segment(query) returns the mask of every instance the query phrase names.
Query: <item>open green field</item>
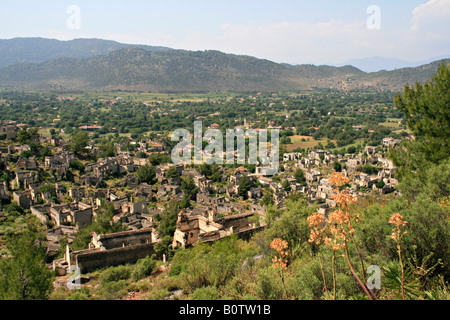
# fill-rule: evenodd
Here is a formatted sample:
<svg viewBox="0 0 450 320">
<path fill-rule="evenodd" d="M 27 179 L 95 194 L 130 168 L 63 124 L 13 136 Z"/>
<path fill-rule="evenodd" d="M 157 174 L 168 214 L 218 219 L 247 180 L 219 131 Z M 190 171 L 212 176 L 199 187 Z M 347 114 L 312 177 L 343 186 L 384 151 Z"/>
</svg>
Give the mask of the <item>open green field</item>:
<svg viewBox="0 0 450 320">
<path fill-rule="evenodd" d="M 379 123 L 380 126 L 386 127 L 391 129 L 392 130 L 397 130 L 401 128 L 402 126 L 401 121 L 403 120 L 401 119 L 396 119 L 390 118 L 392 119 L 387 119 L 387 121 L 385 122 Z"/>
<path fill-rule="evenodd" d="M 292 136 L 291 138 L 290 136 L 292 144 L 288 144 L 286 148 L 288 152 L 290 152 L 298 148 L 306 149 L 309 148 L 313 148 L 317 147 L 321 142 L 323 146 L 324 146 L 328 144 L 331 140 L 326 139 L 314 140 L 312 137 L 308 136 Z"/>
<path fill-rule="evenodd" d="M 326 138 L 318 140 L 314 140 L 312 137 L 306 136 L 292 136 L 291 139 L 292 143 L 286 147 L 287 151 L 290 152 L 298 148 L 306 149 L 309 148 L 313 148 L 317 147 L 320 143 L 324 146 L 325 146 L 330 142 L 336 143 L 336 141 L 334 140 L 329 140 Z M 346 149 L 350 147 L 356 147 L 359 145 L 364 145 L 364 139 L 357 139 L 354 144 L 348 145 L 343 147 L 339 147 L 331 149 L 327 149 L 328 151 L 333 152 L 337 150 L 341 150 L 342 148 Z M 302 139 L 304 139 L 307 141 L 302 141 Z"/>
<path fill-rule="evenodd" d="M 116 98 L 120 98 L 124 101 L 135 101 L 144 103 L 159 102 L 167 102 L 171 103 L 186 102 L 200 102 L 210 100 L 217 101 L 221 100 L 224 101 L 228 101 L 236 96 L 236 93 L 222 92 L 198 93 L 176 93 L 172 94 L 168 93 L 149 93 L 127 92 L 84 92 L 82 93 L 77 93 L 61 95 L 59 97 L 73 98 L 77 98 L 82 101 L 91 101 L 97 99 L 106 99 L 115 100 Z"/>
<path fill-rule="evenodd" d="M 51 128 L 42 128 L 44 129 L 39 129 L 39 134 L 43 137 L 51 137 L 51 136 L 50 132 Z M 70 138 L 70 135 L 69 135 L 65 133 L 58 133 L 58 134 L 61 138 L 65 139 L 65 140 Z"/>
</svg>

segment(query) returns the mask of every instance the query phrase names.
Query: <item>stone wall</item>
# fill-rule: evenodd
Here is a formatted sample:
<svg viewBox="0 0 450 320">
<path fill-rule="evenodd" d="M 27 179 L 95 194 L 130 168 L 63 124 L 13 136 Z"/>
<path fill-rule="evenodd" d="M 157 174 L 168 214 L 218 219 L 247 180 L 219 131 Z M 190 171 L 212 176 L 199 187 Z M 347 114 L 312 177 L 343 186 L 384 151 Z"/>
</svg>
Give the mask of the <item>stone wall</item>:
<svg viewBox="0 0 450 320">
<path fill-rule="evenodd" d="M 232 228 L 235 233 L 236 233 L 243 229 L 246 229 L 253 223 L 249 221 L 249 218 L 255 214 L 253 213 L 243 213 L 245 214 L 240 214 L 227 216 L 218 220 L 217 222 L 221 224 L 225 230 Z"/>
<path fill-rule="evenodd" d="M 82 206 L 81 202 L 79 205 L 79 210 L 74 211 L 73 214 L 73 219 L 74 223 L 81 226 L 85 226 L 91 224 L 92 222 L 93 215 L 93 211 L 92 207 L 88 206 L 89 207 Z"/>
<path fill-rule="evenodd" d="M 265 226 L 261 226 L 259 227 L 251 228 L 244 230 L 241 231 L 235 234 L 241 239 L 247 241 L 256 233 L 264 230 L 265 228 Z"/>
<path fill-rule="evenodd" d="M 44 205 L 34 206 L 29 209 L 31 209 L 31 213 L 37 217 L 44 225 L 47 225 L 48 221 L 48 215 L 50 211 L 51 205 L 49 204 Z"/>
<path fill-rule="evenodd" d="M 71 253 L 70 261 L 79 267 L 82 273 L 84 273 L 97 268 L 115 266 L 129 263 L 132 264 L 137 262 L 138 260 L 155 254 L 154 245 L 156 243 L 147 243 L 149 244 L 144 244 L 112 249 L 108 250 L 90 249 Z"/>
<path fill-rule="evenodd" d="M 153 233 L 153 228 L 147 228 L 145 229 L 136 230 L 130 231 L 126 231 L 112 234 L 102 235 L 98 235 L 94 234 L 92 240 L 93 244 L 97 247 L 103 247 L 108 250 L 115 248 L 126 247 L 154 242 Z"/>
</svg>

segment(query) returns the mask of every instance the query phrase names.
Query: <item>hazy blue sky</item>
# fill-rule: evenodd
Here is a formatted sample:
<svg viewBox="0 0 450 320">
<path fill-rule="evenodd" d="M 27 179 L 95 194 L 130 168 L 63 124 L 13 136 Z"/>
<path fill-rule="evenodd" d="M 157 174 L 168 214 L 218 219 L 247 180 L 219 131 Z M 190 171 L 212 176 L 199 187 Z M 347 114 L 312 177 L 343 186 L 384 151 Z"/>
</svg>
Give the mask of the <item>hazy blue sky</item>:
<svg viewBox="0 0 450 320">
<path fill-rule="evenodd" d="M 295 63 L 339 63 L 350 59 L 379 56 L 415 61 L 450 54 L 450 0 L 317 0 L 313 1 L 291 0 L 166 0 L 90 1 L 76 0 L 6 1 L 2 0 L 0 14 L 0 38 L 5 39 L 17 37 L 42 37 L 66 40 L 77 38 L 102 38 L 128 43 L 157 45 L 180 49 L 197 50 L 213 49 L 236 54 L 245 54 L 280 62 Z M 79 9 L 79 14 L 74 11 L 67 12 L 71 5 Z M 376 6 L 380 11 L 367 11 L 372 6 Z"/>
</svg>

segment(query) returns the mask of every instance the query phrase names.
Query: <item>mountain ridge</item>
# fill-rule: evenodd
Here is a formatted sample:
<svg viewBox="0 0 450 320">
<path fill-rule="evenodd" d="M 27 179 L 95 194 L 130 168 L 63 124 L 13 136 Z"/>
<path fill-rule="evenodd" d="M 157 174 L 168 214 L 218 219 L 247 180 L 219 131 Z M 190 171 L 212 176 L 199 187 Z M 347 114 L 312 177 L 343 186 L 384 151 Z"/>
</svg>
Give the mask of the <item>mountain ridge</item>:
<svg viewBox="0 0 450 320">
<path fill-rule="evenodd" d="M 154 92 L 232 91 L 254 91 L 299 90 L 319 88 L 338 88 L 348 90 L 366 88 L 381 90 L 400 90 L 407 83 L 423 82 L 429 79 L 440 63 L 435 62 L 415 68 L 405 68 L 392 71 L 383 71 L 368 73 L 349 65 L 340 67 L 328 66 L 278 64 L 271 61 L 243 55 L 227 54 L 216 50 L 198 51 L 178 50 L 158 47 L 154 50 L 141 46 L 129 46 L 102 54 L 83 58 L 69 57 L 62 57 L 37 63 L 21 63 L 8 66 L 0 70 L 0 86 L 11 88 L 46 90 L 131 90 Z"/>
<path fill-rule="evenodd" d="M 120 43 L 115 41 L 109 40 L 90 38 L 92 39 L 82 38 L 65 41 L 60 40 L 43 38 L 39 37 L 33 38 L 21 37 L 23 38 L 0 39 L 0 69 L 12 65 L 19 63 L 38 63 L 63 57 L 74 58 L 87 58 L 99 55 L 107 54 L 115 50 L 131 47 L 140 47 L 150 51 L 167 51 L 172 49 L 166 47 L 128 44 Z"/>
<path fill-rule="evenodd" d="M 419 67 L 419 66 L 431 63 L 435 61 L 446 59 L 450 58 L 450 54 L 432 58 L 419 61 L 408 61 L 395 58 L 389 58 L 377 56 L 365 58 L 354 59 L 348 60 L 344 63 L 330 64 L 329 65 L 340 67 L 346 65 L 350 65 L 354 66 L 363 71 L 368 73 L 381 71 L 385 70 L 388 71 L 392 71 L 398 69 Z"/>
</svg>

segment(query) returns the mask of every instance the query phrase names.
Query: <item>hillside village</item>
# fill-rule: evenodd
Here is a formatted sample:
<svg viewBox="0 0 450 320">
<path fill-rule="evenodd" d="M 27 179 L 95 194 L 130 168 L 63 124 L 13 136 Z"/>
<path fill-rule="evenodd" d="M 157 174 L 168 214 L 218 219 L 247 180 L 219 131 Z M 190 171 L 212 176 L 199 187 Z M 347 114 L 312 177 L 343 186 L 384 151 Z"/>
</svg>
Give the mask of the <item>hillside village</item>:
<svg viewBox="0 0 450 320">
<path fill-rule="evenodd" d="M 359 198 L 374 192 L 382 194 L 397 193 L 396 167 L 386 156 L 388 150 L 401 141 L 387 137 L 379 147 L 368 146 L 357 154 L 336 155 L 320 149 L 310 149 L 304 153 L 282 153 L 281 172 L 272 178 L 261 175 L 259 166 L 251 170 L 244 166 L 217 166 L 214 173 L 219 179 L 211 180 L 193 165 L 176 165 L 167 163 L 155 166 L 156 182 L 152 184 L 139 181 L 136 172 L 143 166 L 149 165 L 148 158 L 133 156 L 116 145 L 115 156 L 105 158 L 98 156 L 99 150 L 95 144 L 89 142 L 85 154 L 97 155 L 97 161 L 93 161 L 70 150 L 70 142 L 59 138 L 43 137 L 35 132 L 28 139 L 48 147 L 51 152 L 39 158 L 31 154 L 29 145 L 17 143 L 17 136 L 23 126 L 12 121 L 3 121 L 0 125 L 0 168 L 3 172 L 0 188 L 0 198 L 2 206 L 14 203 L 33 214 L 47 229 L 47 264 L 61 276 L 70 273 L 72 266 L 78 266 L 82 272 L 96 268 L 135 262 L 139 259 L 154 254 L 154 245 L 161 241 L 157 231 L 158 216 L 162 215 L 171 199 L 181 203 L 185 195 L 181 182 L 188 177 L 195 185 L 196 191 L 188 207 L 179 212 L 176 227 L 171 246 L 175 248 L 186 248 L 200 242 L 212 242 L 234 234 L 244 239 L 265 228 L 267 204 L 283 209 L 285 199 L 291 194 L 300 193 L 325 216 L 336 204 L 333 198 L 334 191 L 328 183 L 329 176 L 336 170 L 341 171 L 352 180 L 349 186 L 352 194 Z M 104 202 L 114 205 L 113 224 L 121 223 L 125 230 L 110 234 L 91 234 L 92 238 L 89 248 L 77 251 L 71 250 L 71 243 L 80 229 L 92 223 Z M 162 141 L 135 142 L 139 152 L 147 155 L 168 153 Z M 367 173 L 366 167 L 378 169 Z M 57 255 L 64 251 L 63 258 Z"/>
</svg>

